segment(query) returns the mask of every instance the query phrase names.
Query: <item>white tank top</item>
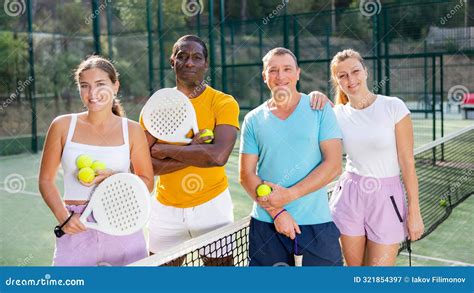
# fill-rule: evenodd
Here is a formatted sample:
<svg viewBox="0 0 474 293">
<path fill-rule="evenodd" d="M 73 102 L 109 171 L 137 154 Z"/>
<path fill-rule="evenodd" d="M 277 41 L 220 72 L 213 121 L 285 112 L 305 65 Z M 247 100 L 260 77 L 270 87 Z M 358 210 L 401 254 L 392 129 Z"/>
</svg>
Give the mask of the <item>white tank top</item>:
<svg viewBox="0 0 474 293">
<path fill-rule="evenodd" d="M 64 200 L 89 200 L 93 187 L 87 187 L 81 184 L 77 178 L 77 174 L 76 159 L 79 155 L 84 154 L 91 156 L 93 160 L 99 160 L 105 163 L 107 168 L 112 170 L 117 173 L 130 172 L 130 152 L 128 132 L 128 118 L 122 118 L 122 129 L 124 144 L 119 146 L 100 146 L 84 144 L 71 141 L 73 137 L 77 120 L 77 114 L 72 114 L 66 142 L 63 151 L 61 159 L 61 163 L 64 173 Z"/>
<path fill-rule="evenodd" d="M 377 97 L 371 105 L 364 109 L 355 109 L 348 103 L 345 105 L 336 105 L 334 111 L 339 125 L 342 131 L 344 148 L 347 155 L 346 166 L 345 170 L 359 175 L 380 178 L 399 176 L 400 172 L 398 160 L 395 131 L 396 124 L 411 112 L 400 98 L 377 95 Z"/>
</svg>

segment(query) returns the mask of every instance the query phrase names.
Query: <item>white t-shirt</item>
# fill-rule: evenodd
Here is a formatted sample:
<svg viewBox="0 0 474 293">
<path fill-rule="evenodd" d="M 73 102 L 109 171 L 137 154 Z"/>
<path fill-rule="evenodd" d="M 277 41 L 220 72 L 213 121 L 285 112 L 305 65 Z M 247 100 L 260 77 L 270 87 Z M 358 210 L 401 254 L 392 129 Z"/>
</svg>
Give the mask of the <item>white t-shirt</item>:
<svg viewBox="0 0 474 293">
<path fill-rule="evenodd" d="M 395 125 L 410 112 L 402 100 L 398 98 L 379 95 L 378 94 L 376 100 L 367 108 L 361 110 L 353 108 L 349 104 L 343 105 L 335 105 L 334 111 L 343 135 L 343 143 L 345 151 L 347 155 L 346 167 L 346 171 L 354 173 L 359 175 L 380 178 L 398 176 L 400 171 L 398 161 L 395 133 Z"/>
</svg>

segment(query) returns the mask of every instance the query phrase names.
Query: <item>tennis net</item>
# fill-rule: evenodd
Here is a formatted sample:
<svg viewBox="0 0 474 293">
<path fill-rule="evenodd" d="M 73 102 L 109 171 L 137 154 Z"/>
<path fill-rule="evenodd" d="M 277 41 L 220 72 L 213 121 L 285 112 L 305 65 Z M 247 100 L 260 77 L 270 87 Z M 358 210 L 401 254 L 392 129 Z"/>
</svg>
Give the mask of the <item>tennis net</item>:
<svg viewBox="0 0 474 293">
<path fill-rule="evenodd" d="M 419 180 L 419 188 L 420 206 L 426 229 L 423 238 L 429 234 L 448 217 L 455 207 L 474 193 L 474 124 L 468 127 L 423 146 L 415 150 L 415 161 L 417 173 Z M 200 266 L 205 265 L 248 266 L 248 238 L 250 217 L 246 217 L 232 224 L 213 231 L 179 245 L 146 258 L 132 264 L 132 266 L 158 266 L 165 265 Z M 403 242 L 400 250 L 406 249 L 407 243 Z M 333 184 L 328 187 L 330 197 Z"/>
</svg>

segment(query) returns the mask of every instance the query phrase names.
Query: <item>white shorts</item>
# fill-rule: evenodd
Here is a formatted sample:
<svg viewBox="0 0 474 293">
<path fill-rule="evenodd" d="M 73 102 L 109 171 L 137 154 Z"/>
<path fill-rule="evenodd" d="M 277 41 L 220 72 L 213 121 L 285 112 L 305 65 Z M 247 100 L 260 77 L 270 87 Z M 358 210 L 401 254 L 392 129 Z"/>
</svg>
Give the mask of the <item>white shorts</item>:
<svg viewBox="0 0 474 293">
<path fill-rule="evenodd" d="M 201 235 L 226 225 L 230 224 L 234 222 L 232 201 L 228 188 L 225 191 L 211 200 L 195 207 L 187 208 L 178 208 L 161 204 L 157 199 L 153 200 L 152 209 L 149 225 L 149 252 L 156 253 L 168 249 L 184 242 L 190 239 Z"/>
</svg>

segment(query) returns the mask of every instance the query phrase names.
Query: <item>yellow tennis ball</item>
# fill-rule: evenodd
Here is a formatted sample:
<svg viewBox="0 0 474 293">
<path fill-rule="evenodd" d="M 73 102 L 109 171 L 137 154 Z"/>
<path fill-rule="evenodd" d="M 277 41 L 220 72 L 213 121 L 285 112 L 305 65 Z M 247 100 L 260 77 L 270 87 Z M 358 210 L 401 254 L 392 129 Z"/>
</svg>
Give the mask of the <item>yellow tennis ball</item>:
<svg viewBox="0 0 474 293">
<path fill-rule="evenodd" d="M 441 199 L 439 203 L 440 206 L 442 207 L 446 207 L 447 205 L 447 200 L 445 199 Z"/>
<path fill-rule="evenodd" d="M 106 169 L 106 165 L 105 163 L 101 161 L 96 160 L 92 163 L 91 167 L 96 173 L 97 171 Z"/>
<path fill-rule="evenodd" d="M 211 143 L 213 139 L 214 135 L 212 130 L 208 129 L 205 129 L 203 133 L 199 136 L 201 137 L 205 137 L 209 136 L 212 137 L 212 138 L 205 141 L 205 143 Z"/>
<path fill-rule="evenodd" d="M 260 184 L 257 188 L 256 192 L 258 197 L 262 197 L 267 196 L 272 192 L 272 188 L 269 185 L 265 184 Z"/>
<path fill-rule="evenodd" d="M 83 155 L 79 155 L 76 159 L 76 165 L 78 169 L 83 169 L 81 168 L 89 167 L 91 166 L 93 162 L 91 157 L 89 155 L 81 154 Z"/>
<path fill-rule="evenodd" d="M 95 177 L 95 172 L 92 168 L 88 167 L 83 167 L 85 168 L 81 168 L 78 173 L 78 179 L 84 182 L 89 183 L 93 181 Z"/>
</svg>

